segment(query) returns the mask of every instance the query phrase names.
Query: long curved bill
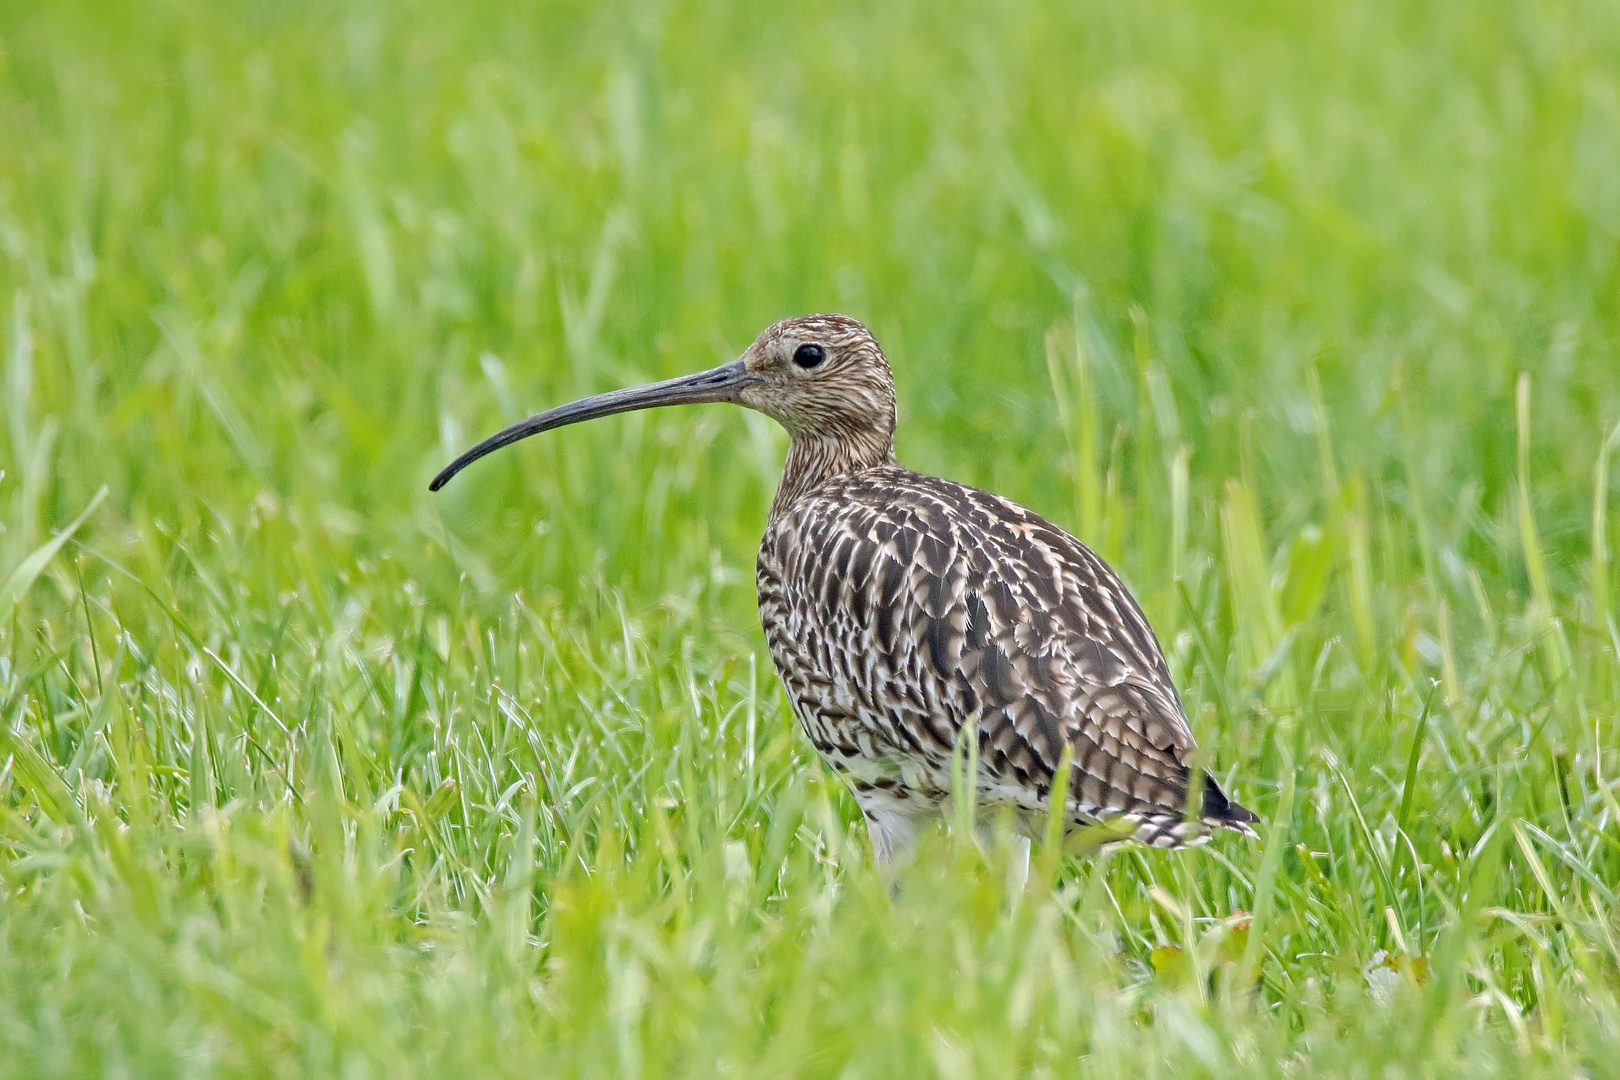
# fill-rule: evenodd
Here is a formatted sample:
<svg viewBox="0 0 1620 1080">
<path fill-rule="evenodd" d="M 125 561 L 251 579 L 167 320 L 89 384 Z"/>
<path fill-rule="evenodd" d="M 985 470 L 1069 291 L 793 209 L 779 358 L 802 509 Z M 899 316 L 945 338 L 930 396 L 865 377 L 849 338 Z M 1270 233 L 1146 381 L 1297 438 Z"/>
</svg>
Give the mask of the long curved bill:
<svg viewBox="0 0 1620 1080">
<path fill-rule="evenodd" d="M 513 425 L 482 441 L 455 459 L 430 482 L 430 491 L 437 491 L 465 467 L 487 454 L 533 435 L 556 428 L 618 413 L 671 405 L 739 401 L 741 390 L 756 379 L 747 370 L 741 358 L 706 371 L 642 386 L 623 389 L 594 396 L 548 410 Z"/>
</svg>

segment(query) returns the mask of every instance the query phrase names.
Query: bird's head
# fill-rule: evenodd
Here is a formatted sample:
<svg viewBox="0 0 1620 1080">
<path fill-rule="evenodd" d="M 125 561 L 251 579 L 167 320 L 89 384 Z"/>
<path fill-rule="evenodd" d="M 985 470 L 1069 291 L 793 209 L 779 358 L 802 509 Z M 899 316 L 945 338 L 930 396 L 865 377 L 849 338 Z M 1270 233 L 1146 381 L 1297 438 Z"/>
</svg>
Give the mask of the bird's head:
<svg viewBox="0 0 1620 1080">
<path fill-rule="evenodd" d="M 429 487 L 436 491 L 469 464 L 495 450 L 540 432 L 617 413 L 678 404 L 726 402 L 742 404 L 781 422 L 796 443 L 821 443 L 848 447 L 857 459 L 874 464 L 891 458 L 896 415 L 894 384 L 887 360 L 870 332 L 859 321 L 836 314 L 791 317 L 769 326 L 739 358 L 709 370 L 656 383 L 609 392 L 550 409 L 504 429 L 465 452 L 436 476 Z"/>
<path fill-rule="evenodd" d="M 889 365 L 877 342 L 862 323 L 838 314 L 800 316 L 779 321 L 763 331 L 740 359 L 749 379 L 736 400 L 779 421 L 795 438 L 879 437 L 886 442 L 892 441 L 896 413 L 894 384 Z"/>
</svg>

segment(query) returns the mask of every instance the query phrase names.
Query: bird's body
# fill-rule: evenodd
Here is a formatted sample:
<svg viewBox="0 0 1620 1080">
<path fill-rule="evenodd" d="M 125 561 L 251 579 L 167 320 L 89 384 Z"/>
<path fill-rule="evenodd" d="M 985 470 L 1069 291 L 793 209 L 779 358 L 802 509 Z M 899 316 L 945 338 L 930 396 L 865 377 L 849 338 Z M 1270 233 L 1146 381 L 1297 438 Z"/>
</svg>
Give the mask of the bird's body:
<svg viewBox="0 0 1620 1080">
<path fill-rule="evenodd" d="M 1076 826 L 1121 816 L 1138 823 L 1134 838 L 1157 846 L 1178 846 L 1201 831 L 1185 821 L 1192 737 L 1154 634 L 1124 585 L 1108 566 L 1079 541 L 1027 509 L 998 496 L 889 464 L 826 479 L 771 517 L 758 557 L 758 600 L 768 646 L 803 729 L 825 761 L 849 780 L 881 854 L 904 848 L 919 826 L 950 801 L 953 750 L 965 724 L 975 724 L 979 767 L 975 800 L 988 811 L 1007 806 L 1026 828 L 1044 816 L 1065 744 L 1073 749 L 1066 815 Z M 1197 817 L 1223 824 L 1246 821 L 1212 781 L 1206 781 Z"/>
<path fill-rule="evenodd" d="M 887 361 L 863 325 L 841 316 L 809 316 L 774 324 L 739 361 L 698 375 L 563 406 L 503 432 L 466 454 L 436 479 L 435 489 L 469 461 L 529 433 L 607 413 L 683 401 L 733 400 L 772 415 L 787 427 L 793 440 L 757 559 L 757 587 L 765 638 L 798 720 L 823 760 L 850 783 L 881 861 L 902 853 L 951 800 L 953 752 L 967 724 L 977 745 L 976 803 L 990 814 L 1007 807 L 1027 831 L 1045 816 L 1066 746 L 1073 766 L 1063 813 L 1074 828 L 1124 818 L 1135 840 L 1176 848 L 1205 837 L 1211 825 L 1247 832 L 1254 817 L 1205 776 L 1190 815 L 1194 741 L 1156 637 L 1127 588 L 1103 560 L 1059 527 L 999 496 L 904 469 L 893 459 L 894 393 Z"/>
</svg>

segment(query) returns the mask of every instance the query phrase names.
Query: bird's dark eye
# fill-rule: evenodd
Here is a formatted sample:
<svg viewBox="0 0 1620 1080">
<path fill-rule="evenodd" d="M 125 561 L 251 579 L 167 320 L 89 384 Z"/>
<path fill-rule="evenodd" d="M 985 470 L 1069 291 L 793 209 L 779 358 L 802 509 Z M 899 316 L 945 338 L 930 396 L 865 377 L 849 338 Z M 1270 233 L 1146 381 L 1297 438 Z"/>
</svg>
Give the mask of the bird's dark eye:
<svg viewBox="0 0 1620 1080">
<path fill-rule="evenodd" d="M 825 351 L 821 346 L 813 344 L 803 344 L 798 347 L 793 355 L 793 362 L 798 366 L 804 369 L 812 369 L 821 364 L 825 358 Z"/>
</svg>

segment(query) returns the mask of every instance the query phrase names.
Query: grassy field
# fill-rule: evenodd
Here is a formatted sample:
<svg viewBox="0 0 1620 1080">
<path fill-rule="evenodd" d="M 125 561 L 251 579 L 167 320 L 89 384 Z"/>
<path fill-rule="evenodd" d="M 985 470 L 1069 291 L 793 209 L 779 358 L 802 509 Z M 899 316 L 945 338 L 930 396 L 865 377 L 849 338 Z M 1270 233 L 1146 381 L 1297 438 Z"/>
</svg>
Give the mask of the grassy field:
<svg viewBox="0 0 1620 1080">
<path fill-rule="evenodd" d="M 1609 1076 L 1620 1067 L 1620 195 L 1620 7 L 1604 0 L 1464 4 L 909 3 L 228 3 L 0 3 L 0 1077 L 396 1077 Z M 1004 855 L 938 832 L 891 896 L 848 799 L 795 731 L 756 626 L 751 566 L 786 439 L 763 418 L 721 405 L 615 418 L 524 443 L 429 497 L 427 478 L 474 439 L 545 404 L 729 360 L 771 319 L 818 309 L 866 319 L 896 367 L 905 463 L 1002 492 L 1070 527 L 1121 568 L 1161 633 L 1197 735 L 1227 788 L 1264 818 L 1263 834 L 1177 855 L 1126 848 L 1092 860 L 1039 852 L 1028 890 L 1009 893 Z"/>
</svg>

